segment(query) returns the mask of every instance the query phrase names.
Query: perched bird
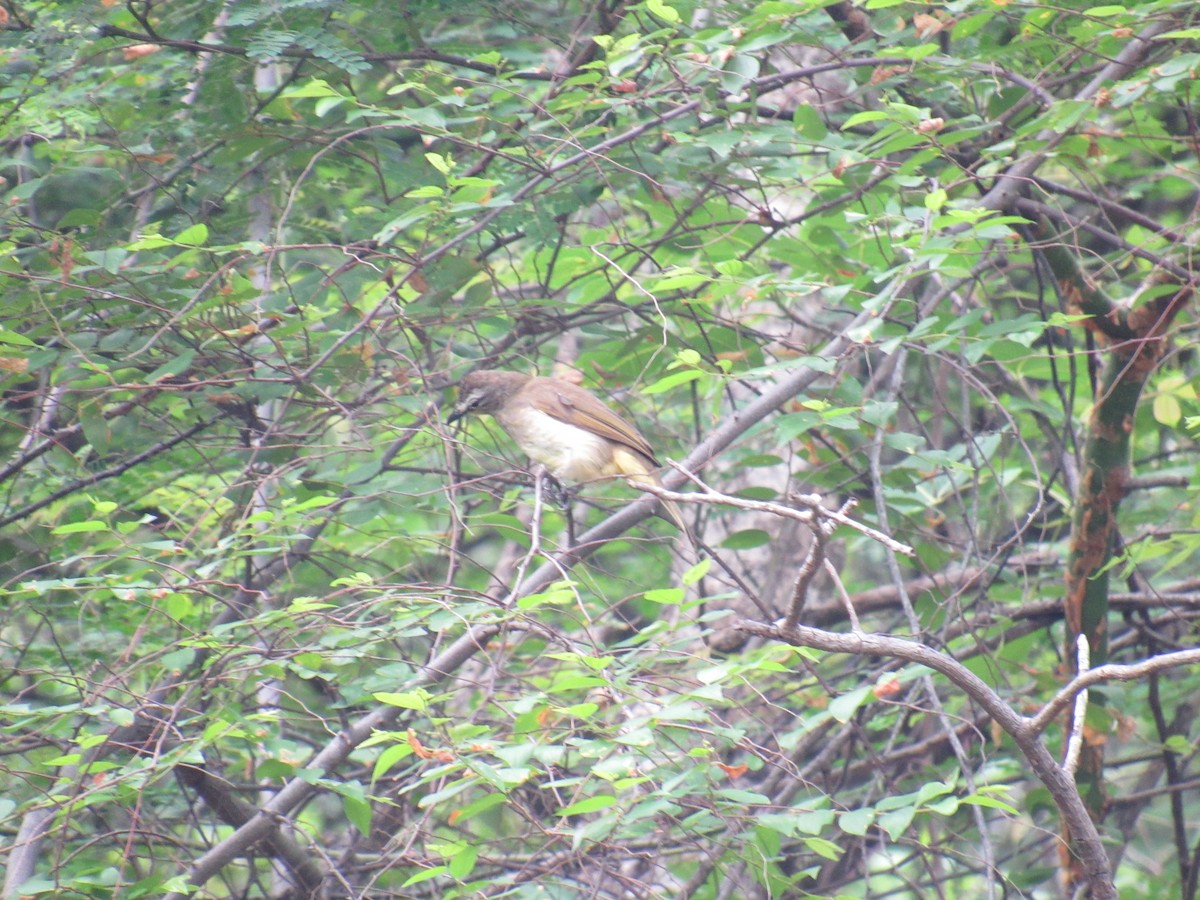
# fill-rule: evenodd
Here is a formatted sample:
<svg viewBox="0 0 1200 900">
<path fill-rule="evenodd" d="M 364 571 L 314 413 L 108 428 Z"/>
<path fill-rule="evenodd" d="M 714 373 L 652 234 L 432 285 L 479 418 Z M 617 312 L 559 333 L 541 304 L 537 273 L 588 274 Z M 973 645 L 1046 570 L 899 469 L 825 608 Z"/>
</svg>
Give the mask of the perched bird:
<svg viewBox="0 0 1200 900">
<path fill-rule="evenodd" d="M 458 402 L 446 420 L 448 425 L 470 413 L 491 414 L 522 451 L 560 482 L 577 483 L 615 476 L 652 485 L 661 485 L 653 470 L 660 468 L 652 448 L 638 430 L 611 410 L 603 401 L 582 387 L 561 380 L 501 370 L 478 370 L 467 375 L 461 384 Z M 677 505 L 661 500 L 664 512 L 681 530 L 687 531 Z"/>
</svg>

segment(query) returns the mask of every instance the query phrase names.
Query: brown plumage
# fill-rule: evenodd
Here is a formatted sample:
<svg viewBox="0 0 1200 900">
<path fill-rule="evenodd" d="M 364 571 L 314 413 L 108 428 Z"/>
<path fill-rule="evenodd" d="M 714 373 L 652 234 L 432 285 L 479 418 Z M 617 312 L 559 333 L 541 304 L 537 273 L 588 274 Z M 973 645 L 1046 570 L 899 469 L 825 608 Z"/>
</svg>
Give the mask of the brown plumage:
<svg viewBox="0 0 1200 900">
<path fill-rule="evenodd" d="M 448 424 L 470 413 L 491 414 L 511 438 L 534 461 L 543 465 L 557 480 L 575 483 L 616 476 L 655 485 L 661 484 L 653 471 L 660 467 L 653 450 L 639 431 L 588 390 L 565 381 L 500 370 L 479 370 L 466 376 L 461 384 L 458 402 L 447 420 Z M 686 529 L 676 504 L 665 501 L 662 508 L 679 528 Z"/>
</svg>

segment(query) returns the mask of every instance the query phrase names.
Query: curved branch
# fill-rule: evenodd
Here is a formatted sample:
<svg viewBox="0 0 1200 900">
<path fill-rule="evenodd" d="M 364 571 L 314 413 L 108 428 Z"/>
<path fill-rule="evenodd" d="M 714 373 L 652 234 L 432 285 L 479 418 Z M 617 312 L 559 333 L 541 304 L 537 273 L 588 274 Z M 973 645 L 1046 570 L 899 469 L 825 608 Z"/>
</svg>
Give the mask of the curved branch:
<svg viewBox="0 0 1200 900">
<path fill-rule="evenodd" d="M 637 483 L 632 485 L 635 489 L 652 494 L 662 499 L 677 502 L 722 505 L 744 510 L 762 512 L 799 521 L 807 525 L 819 520 L 850 528 L 895 552 L 908 556 L 915 556 L 913 548 L 894 539 L 880 531 L 849 517 L 844 508 L 832 509 L 826 506 L 823 498 L 818 495 L 789 494 L 788 499 L 801 509 L 773 502 L 750 500 L 719 492 L 708 485 L 680 464 L 668 461 L 671 467 L 683 473 L 689 481 L 699 487 L 700 491 L 692 493 L 684 493 L 665 489 L 653 484 Z"/>
<path fill-rule="evenodd" d="M 1157 234 L 1175 243 L 1183 243 L 1187 241 L 1183 235 L 1165 226 L 1161 222 L 1122 203 L 1100 196 L 1095 193 L 1077 189 L 1051 180 L 1039 175 L 1032 178 L 1033 183 L 1045 193 L 1065 196 L 1082 203 L 1094 205 L 1110 217 L 1119 217 L 1152 233 Z M 1108 239 L 1108 234 L 1102 236 Z"/>
<path fill-rule="evenodd" d="M 1200 649 L 1191 649 L 1158 655 L 1134 664 L 1106 664 L 1092 668 L 1075 677 L 1066 685 L 1032 718 L 1028 720 L 1026 727 L 1032 734 L 1040 733 L 1069 706 L 1076 695 L 1094 685 L 1109 681 L 1133 681 L 1167 669 L 1187 665 L 1200 664 Z"/>
<path fill-rule="evenodd" d="M 835 633 L 800 625 L 790 629 L 756 622 L 741 622 L 738 626 L 741 631 L 793 645 L 840 653 L 896 658 L 927 667 L 943 675 L 983 708 L 1013 740 L 1043 785 L 1048 789 L 1073 837 L 1072 849 L 1078 853 L 1083 872 L 1090 886 L 1092 900 L 1118 900 L 1108 858 L 1099 834 L 1073 782 L 1056 762 L 1028 719 L 1019 715 L 989 686 L 959 662 L 920 643 L 882 635 L 863 633 Z"/>
</svg>

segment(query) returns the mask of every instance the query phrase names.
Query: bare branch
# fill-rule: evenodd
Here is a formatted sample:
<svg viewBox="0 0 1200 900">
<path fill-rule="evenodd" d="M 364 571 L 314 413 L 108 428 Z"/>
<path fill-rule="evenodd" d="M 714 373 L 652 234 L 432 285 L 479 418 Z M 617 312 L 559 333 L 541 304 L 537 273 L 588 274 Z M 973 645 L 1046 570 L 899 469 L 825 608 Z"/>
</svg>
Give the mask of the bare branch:
<svg viewBox="0 0 1200 900">
<path fill-rule="evenodd" d="M 1106 664 L 1085 671 L 1075 677 L 1054 696 L 1036 716 L 1029 720 L 1027 727 L 1033 733 L 1040 733 L 1070 704 L 1075 696 L 1093 685 L 1109 681 L 1132 681 L 1139 680 L 1150 674 L 1182 666 L 1200 664 L 1200 649 L 1190 649 L 1154 656 L 1134 664 Z"/>
<path fill-rule="evenodd" d="M 910 556 L 915 555 L 912 548 L 891 538 L 879 531 L 850 518 L 845 511 L 851 507 L 849 503 L 837 510 L 829 509 L 820 495 L 789 494 L 789 500 L 806 508 L 801 510 L 771 502 L 750 500 L 722 493 L 714 489 L 682 465 L 669 460 L 668 464 L 701 489 L 698 493 L 683 493 L 644 483 L 639 483 L 632 485 L 637 489 L 667 500 L 684 503 L 698 503 L 723 505 L 750 511 L 764 512 L 802 522 L 815 529 L 814 519 L 820 519 L 853 529 L 895 552 Z"/>
<path fill-rule="evenodd" d="M 1063 767 L 1065 773 L 1073 779 L 1075 778 L 1082 749 L 1084 720 L 1087 708 L 1088 692 L 1086 687 L 1077 693 L 1071 720 L 1071 730 L 1068 741 Z M 1086 635 L 1080 634 L 1077 638 L 1076 672 L 1086 673 L 1090 665 L 1089 645 Z"/>
</svg>

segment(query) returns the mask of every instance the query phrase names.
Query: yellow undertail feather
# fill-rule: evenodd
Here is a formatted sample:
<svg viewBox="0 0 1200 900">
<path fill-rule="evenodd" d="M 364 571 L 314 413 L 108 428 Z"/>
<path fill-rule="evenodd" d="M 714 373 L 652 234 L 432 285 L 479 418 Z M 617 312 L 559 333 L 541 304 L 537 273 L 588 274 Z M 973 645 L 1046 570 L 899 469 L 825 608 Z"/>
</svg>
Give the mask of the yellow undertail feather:
<svg viewBox="0 0 1200 900">
<path fill-rule="evenodd" d="M 616 474 L 621 474 L 629 480 L 662 488 L 661 482 L 640 456 L 623 448 L 618 448 L 613 451 L 613 466 Z M 661 510 L 685 535 L 688 531 L 678 505 L 670 500 L 660 499 Z"/>
</svg>

